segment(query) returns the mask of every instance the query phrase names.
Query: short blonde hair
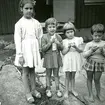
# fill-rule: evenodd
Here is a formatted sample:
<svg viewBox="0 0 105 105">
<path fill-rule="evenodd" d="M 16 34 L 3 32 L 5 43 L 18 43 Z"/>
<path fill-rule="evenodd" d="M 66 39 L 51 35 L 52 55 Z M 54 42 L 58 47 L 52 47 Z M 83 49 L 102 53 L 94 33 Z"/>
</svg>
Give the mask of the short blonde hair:
<svg viewBox="0 0 105 105">
<path fill-rule="evenodd" d="M 58 23 L 56 19 L 52 17 L 53 18 L 48 18 L 45 22 L 45 27 L 47 30 L 47 26 L 51 24 L 56 25 L 57 27 Z"/>
<path fill-rule="evenodd" d="M 68 22 L 64 24 L 63 29 L 64 33 L 68 30 L 73 30 L 75 33 L 76 29 L 73 23 L 69 22 Z"/>
</svg>

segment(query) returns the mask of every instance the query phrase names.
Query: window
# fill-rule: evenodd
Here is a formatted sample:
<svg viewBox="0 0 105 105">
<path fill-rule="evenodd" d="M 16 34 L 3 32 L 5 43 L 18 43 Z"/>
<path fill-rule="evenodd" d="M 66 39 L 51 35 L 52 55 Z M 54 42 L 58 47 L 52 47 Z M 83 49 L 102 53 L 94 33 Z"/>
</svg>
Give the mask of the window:
<svg viewBox="0 0 105 105">
<path fill-rule="evenodd" d="M 98 5 L 105 4 L 105 0 L 84 0 L 84 4 L 87 5 Z"/>
</svg>

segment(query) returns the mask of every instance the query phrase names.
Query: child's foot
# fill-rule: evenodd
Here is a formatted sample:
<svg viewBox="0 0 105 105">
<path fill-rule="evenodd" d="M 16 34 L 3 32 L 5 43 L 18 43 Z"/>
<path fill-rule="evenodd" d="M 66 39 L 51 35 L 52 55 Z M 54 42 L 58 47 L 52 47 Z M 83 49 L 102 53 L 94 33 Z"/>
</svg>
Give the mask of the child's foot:
<svg viewBox="0 0 105 105">
<path fill-rule="evenodd" d="M 58 89 L 56 95 L 57 93 L 57 97 L 60 97 L 58 98 L 62 97 L 62 92 L 59 90 Z"/>
<path fill-rule="evenodd" d="M 50 98 L 51 96 L 52 98 L 52 94 L 51 90 L 46 90 L 46 96 Z"/>
<path fill-rule="evenodd" d="M 26 94 L 26 98 L 27 102 L 31 104 L 32 103 L 34 102 L 34 99 L 30 93 L 28 94 Z"/>
<path fill-rule="evenodd" d="M 67 91 L 64 95 L 64 98 L 67 99 L 69 97 Z"/>
<path fill-rule="evenodd" d="M 36 90 L 35 89 L 32 93 L 32 95 L 36 97 L 37 98 L 41 98 L 41 96 L 40 92 L 39 92 Z"/>
<path fill-rule="evenodd" d="M 76 91 L 72 90 L 72 94 L 75 96 L 78 96 L 78 93 Z"/>
<path fill-rule="evenodd" d="M 94 97 L 93 96 L 89 97 L 88 98 L 87 96 L 83 98 L 88 102 L 92 102 L 93 104 L 94 100 Z"/>
<path fill-rule="evenodd" d="M 91 97 L 90 97 L 87 99 L 91 102 L 94 102 L 95 101 L 93 96 Z"/>
<path fill-rule="evenodd" d="M 97 99 L 102 102 L 105 100 L 102 96 L 98 96 L 97 94 Z"/>
</svg>

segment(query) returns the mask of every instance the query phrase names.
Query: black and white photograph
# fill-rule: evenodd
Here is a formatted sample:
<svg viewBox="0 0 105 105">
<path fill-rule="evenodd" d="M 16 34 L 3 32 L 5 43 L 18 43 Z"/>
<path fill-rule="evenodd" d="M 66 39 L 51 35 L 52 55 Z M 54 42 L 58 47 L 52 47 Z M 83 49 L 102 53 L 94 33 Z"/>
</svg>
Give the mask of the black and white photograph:
<svg viewBox="0 0 105 105">
<path fill-rule="evenodd" d="M 105 105 L 105 0 L 0 0 L 0 105 Z"/>
</svg>

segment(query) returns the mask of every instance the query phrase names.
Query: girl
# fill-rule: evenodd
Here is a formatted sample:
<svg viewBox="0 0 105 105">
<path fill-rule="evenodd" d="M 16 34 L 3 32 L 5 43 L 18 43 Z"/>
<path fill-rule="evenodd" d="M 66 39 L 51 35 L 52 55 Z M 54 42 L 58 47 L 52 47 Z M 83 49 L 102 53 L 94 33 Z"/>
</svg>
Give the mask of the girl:
<svg viewBox="0 0 105 105">
<path fill-rule="evenodd" d="M 86 59 L 86 61 L 84 65 L 84 67 L 87 73 L 87 85 L 89 94 L 89 98 L 88 99 L 93 102 L 94 100 L 92 89 L 92 81 L 94 77 L 95 86 L 96 90 L 96 95 L 99 100 L 102 100 L 102 98 L 100 94 L 100 80 L 102 73 L 105 69 L 105 41 L 101 40 L 103 35 L 104 35 L 105 29 L 103 25 L 101 24 L 96 24 L 92 26 L 91 31 L 92 37 L 94 39 L 90 42 L 86 44 L 83 55 Z"/>
<path fill-rule="evenodd" d="M 41 60 L 40 57 L 39 48 L 40 50 L 40 39 L 42 35 L 43 35 L 41 26 L 39 22 L 35 19 L 32 17 L 34 13 L 33 9 L 35 4 L 35 1 L 33 0 L 21 0 L 19 4 L 20 10 L 23 15 L 23 16 L 15 25 L 14 39 L 16 47 L 16 51 L 15 64 L 17 66 L 22 66 L 23 68 L 23 73 L 22 77 L 25 89 L 26 97 L 27 101 L 30 103 L 34 102 L 34 97 L 33 99 L 32 95 L 38 97 L 36 98 L 40 98 L 41 96 L 41 94 L 36 90 L 35 83 L 35 74 L 34 69 L 39 65 L 40 65 Z M 29 81 L 30 79 L 30 83 Z M 31 89 L 30 87 L 31 85 Z"/>
<path fill-rule="evenodd" d="M 41 49 L 42 47 L 42 51 L 44 54 L 44 66 L 46 69 L 46 82 L 47 86 L 46 95 L 49 97 L 53 96 L 52 95 L 50 83 L 52 71 L 53 71 L 53 74 L 55 78 L 56 92 L 58 97 L 61 97 L 62 95 L 62 94 L 59 88 L 59 67 L 62 66 L 62 60 L 60 54 L 60 50 L 62 50 L 62 39 L 57 33 L 56 35 L 57 24 L 57 20 L 54 18 L 51 18 L 47 19 L 45 23 L 45 27 L 47 31 L 47 34 L 43 35 L 41 42 L 42 43 L 41 47 L 42 45 Z"/>
<path fill-rule="evenodd" d="M 81 69 L 81 54 L 79 54 L 83 51 L 82 50 L 81 44 L 83 44 L 83 40 L 82 37 L 76 37 L 74 36 L 76 31 L 75 26 L 70 22 L 67 23 L 66 22 L 63 28 L 64 32 L 64 33 L 66 37 L 67 38 L 63 40 L 63 48 L 62 52 L 63 56 L 63 70 L 65 73 L 65 79 L 66 91 L 64 95 L 65 98 L 68 98 L 69 92 L 69 81 L 71 84 L 71 92 L 76 96 L 78 96 L 78 93 L 74 90 L 75 88 L 75 77 L 76 71 L 82 70 Z"/>
</svg>

